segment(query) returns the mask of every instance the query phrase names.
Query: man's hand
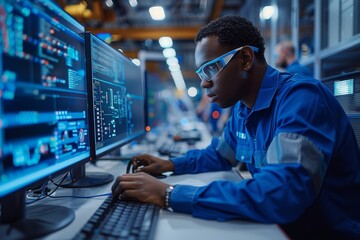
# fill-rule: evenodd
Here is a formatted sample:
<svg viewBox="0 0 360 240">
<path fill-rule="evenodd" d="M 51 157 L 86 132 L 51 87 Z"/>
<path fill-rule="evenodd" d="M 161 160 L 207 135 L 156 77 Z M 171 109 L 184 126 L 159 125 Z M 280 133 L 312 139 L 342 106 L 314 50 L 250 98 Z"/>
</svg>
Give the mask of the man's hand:
<svg viewBox="0 0 360 240">
<path fill-rule="evenodd" d="M 145 173 L 139 172 L 140 173 L 127 174 L 117 177 L 112 187 L 112 192 L 114 200 L 115 199 L 119 198 L 123 200 L 135 201 L 151 203 L 163 208 L 165 207 L 165 194 L 166 188 L 170 186 L 170 185 L 160 181 L 153 177 Z"/>
<path fill-rule="evenodd" d="M 161 173 L 170 171 L 174 171 L 174 166 L 172 162 L 173 161 L 166 160 L 147 154 L 142 154 L 144 155 L 140 155 L 133 157 L 132 161 L 134 168 L 135 172 L 156 173 Z"/>
</svg>

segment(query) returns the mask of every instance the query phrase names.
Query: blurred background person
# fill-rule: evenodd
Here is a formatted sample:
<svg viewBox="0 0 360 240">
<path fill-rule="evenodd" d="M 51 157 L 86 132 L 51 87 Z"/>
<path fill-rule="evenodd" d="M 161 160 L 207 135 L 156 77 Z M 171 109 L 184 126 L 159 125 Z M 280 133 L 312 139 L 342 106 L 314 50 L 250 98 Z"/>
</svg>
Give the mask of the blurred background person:
<svg viewBox="0 0 360 240">
<path fill-rule="evenodd" d="M 313 76 L 310 72 L 305 66 L 301 65 L 296 57 L 295 52 L 295 48 L 292 42 L 290 41 L 284 41 L 277 44 L 276 51 L 277 57 L 276 61 L 276 65 L 277 67 L 282 69 L 287 72 L 295 74 L 295 73 L 300 74 L 306 76 Z"/>
</svg>

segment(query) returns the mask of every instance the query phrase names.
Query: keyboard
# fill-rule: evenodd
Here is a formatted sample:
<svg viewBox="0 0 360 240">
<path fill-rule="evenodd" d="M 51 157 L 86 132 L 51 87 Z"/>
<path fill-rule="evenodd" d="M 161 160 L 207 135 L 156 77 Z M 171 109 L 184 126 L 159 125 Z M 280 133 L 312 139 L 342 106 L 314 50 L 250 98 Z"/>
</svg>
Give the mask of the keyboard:
<svg viewBox="0 0 360 240">
<path fill-rule="evenodd" d="M 180 154 L 181 152 L 181 148 L 179 144 L 171 142 L 163 142 L 158 148 L 158 153 L 162 155 L 173 155 Z"/>
<path fill-rule="evenodd" d="M 153 239 L 160 208 L 152 204 L 135 202 L 127 202 L 119 200 L 113 201 L 110 195 L 102 204 L 83 227 L 80 232 L 73 238 L 77 240 L 87 239 L 132 239 L 137 240 Z"/>
</svg>

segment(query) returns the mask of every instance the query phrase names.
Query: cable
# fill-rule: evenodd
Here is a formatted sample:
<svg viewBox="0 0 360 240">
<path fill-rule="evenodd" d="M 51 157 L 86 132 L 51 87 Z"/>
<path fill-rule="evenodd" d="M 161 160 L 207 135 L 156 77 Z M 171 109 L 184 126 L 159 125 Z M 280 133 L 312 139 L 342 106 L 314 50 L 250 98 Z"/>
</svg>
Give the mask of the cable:
<svg viewBox="0 0 360 240">
<path fill-rule="evenodd" d="M 108 196 L 112 194 L 113 193 L 107 193 L 95 195 L 85 196 L 76 196 L 72 195 L 66 196 L 68 195 L 62 196 L 52 196 L 53 193 L 58 189 L 66 178 L 68 176 L 69 172 L 67 172 L 64 176 L 56 180 L 50 179 L 51 183 L 57 187 L 48 194 L 46 190 L 47 188 L 47 182 L 45 181 L 39 190 L 41 189 L 42 195 L 41 195 L 36 199 L 34 201 L 28 202 L 25 204 L 29 205 L 34 203 L 47 197 L 52 198 L 82 198 L 86 199 L 91 198 Z M 60 181 L 59 185 L 55 182 Z"/>
<path fill-rule="evenodd" d="M 50 198 L 92 198 L 99 197 L 108 196 L 112 194 L 113 193 L 105 193 L 103 194 L 94 195 L 86 196 L 76 196 L 72 195 L 66 196 L 67 195 L 61 196 L 47 196 Z"/>
<path fill-rule="evenodd" d="M 62 183 L 66 178 L 69 173 L 70 172 L 67 172 L 62 179 L 59 185 L 54 185 L 57 187 L 49 194 L 47 194 L 46 190 L 47 182 L 44 182 L 44 183 L 42 187 L 42 191 L 44 195 L 40 195 L 38 198 L 33 201 L 25 203 L 27 204 L 25 205 L 29 205 L 34 203 L 45 198 L 50 196 L 59 188 Z M 43 187 L 44 187 L 46 188 L 44 189 Z"/>
<path fill-rule="evenodd" d="M 35 200 L 26 203 L 26 204 L 30 204 L 42 199 L 42 198 L 46 197 L 45 196 L 44 192 L 48 190 L 47 185 L 47 181 L 44 181 L 40 187 L 36 189 L 32 189 L 27 192 L 26 195 L 27 198 L 33 199 Z M 31 196 L 32 195 L 34 196 Z"/>
</svg>

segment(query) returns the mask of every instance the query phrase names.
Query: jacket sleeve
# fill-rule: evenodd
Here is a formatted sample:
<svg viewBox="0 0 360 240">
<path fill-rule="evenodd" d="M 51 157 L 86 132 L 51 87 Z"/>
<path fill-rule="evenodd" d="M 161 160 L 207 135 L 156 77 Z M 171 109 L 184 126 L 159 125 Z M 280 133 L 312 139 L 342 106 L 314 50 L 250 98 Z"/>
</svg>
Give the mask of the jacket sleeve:
<svg viewBox="0 0 360 240">
<path fill-rule="evenodd" d="M 175 174 L 192 173 L 197 173 L 213 171 L 230 170 L 232 166 L 226 159 L 222 158 L 216 150 L 216 148 L 219 142 L 219 138 L 213 138 L 211 144 L 207 148 L 199 150 L 190 150 L 183 156 L 170 159 L 174 164 L 175 171 L 174 172 Z"/>
<path fill-rule="evenodd" d="M 293 163 L 270 164 L 262 168 L 260 173 L 255 174 L 253 178 L 238 182 L 222 181 L 216 181 L 206 186 L 200 187 L 177 185 L 171 195 L 170 203 L 174 211 L 189 213 L 196 217 L 208 219 L 215 219 L 221 221 L 233 219 L 240 219 L 266 223 L 286 223 L 295 220 L 314 200 L 316 196 L 316 190 L 314 184 L 313 179 L 301 162 L 307 160 L 299 159 Z M 289 155 L 280 157 L 288 159 Z M 316 156 L 321 158 L 321 155 Z"/>
</svg>

